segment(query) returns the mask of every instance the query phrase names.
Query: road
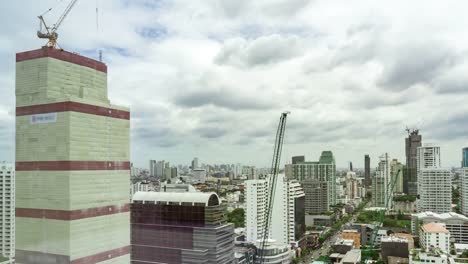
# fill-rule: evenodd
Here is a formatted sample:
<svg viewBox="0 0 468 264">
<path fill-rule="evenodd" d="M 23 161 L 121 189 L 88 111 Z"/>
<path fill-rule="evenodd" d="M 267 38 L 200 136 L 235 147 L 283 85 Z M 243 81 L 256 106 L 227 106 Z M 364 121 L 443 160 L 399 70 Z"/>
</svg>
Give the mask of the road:
<svg viewBox="0 0 468 264">
<path fill-rule="evenodd" d="M 349 224 L 347 223 L 352 223 L 356 221 L 357 215 L 353 215 L 348 222 L 347 222 L 333 235 L 328 238 L 328 239 L 324 241 L 321 247 L 317 249 L 312 251 L 308 256 L 304 257 L 303 261 L 300 263 L 307 264 L 311 263 L 315 260 L 321 256 L 328 256 L 331 246 L 336 242 L 340 235 L 345 225 Z"/>
</svg>

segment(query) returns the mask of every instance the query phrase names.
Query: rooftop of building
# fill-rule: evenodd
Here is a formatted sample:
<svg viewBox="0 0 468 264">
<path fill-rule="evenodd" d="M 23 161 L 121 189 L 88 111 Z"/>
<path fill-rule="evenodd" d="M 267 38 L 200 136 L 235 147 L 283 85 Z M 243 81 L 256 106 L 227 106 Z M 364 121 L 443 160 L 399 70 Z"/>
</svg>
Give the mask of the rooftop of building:
<svg viewBox="0 0 468 264">
<path fill-rule="evenodd" d="M 414 216 L 418 218 L 423 218 L 430 217 L 437 218 L 441 220 L 457 219 L 459 220 L 468 221 L 468 217 L 467 217 L 463 215 L 452 212 L 440 214 L 428 211 L 419 213 L 415 214 L 412 214 L 412 216 Z"/>
<path fill-rule="evenodd" d="M 388 242 L 404 243 L 408 243 L 408 239 L 406 238 L 394 236 L 392 236 L 394 235 L 382 238 L 381 242 L 383 243 Z"/>
<path fill-rule="evenodd" d="M 220 200 L 217 194 L 213 192 L 208 193 L 196 192 L 187 192 L 183 193 L 177 192 L 136 192 L 132 198 L 132 202 L 139 201 L 145 202 L 147 201 L 168 203 L 173 202 L 181 204 L 181 203 L 202 204 L 206 206 L 215 206 L 220 204 Z"/>
<path fill-rule="evenodd" d="M 434 222 L 426 224 L 421 227 L 424 232 L 431 233 L 449 233 L 449 231 L 445 228 L 443 224 L 439 223 L 435 223 Z"/>
<path fill-rule="evenodd" d="M 361 254 L 361 250 L 357 249 L 353 249 L 349 251 L 345 254 L 345 255 L 342 260 L 342 263 L 358 263 L 360 262 Z"/>
<path fill-rule="evenodd" d="M 354 240 L 350 239 L 340 239 L 336 241 L 335 244 L 336 245 L 344 245 L 353 246 L 354 242 Z"/>
<path fill-rule="evenodd" d="M 455 249 L 466 250 L 468 250 L 468 244 L 466 244 L 454 243 L 454 245 Z"/>
</svg>

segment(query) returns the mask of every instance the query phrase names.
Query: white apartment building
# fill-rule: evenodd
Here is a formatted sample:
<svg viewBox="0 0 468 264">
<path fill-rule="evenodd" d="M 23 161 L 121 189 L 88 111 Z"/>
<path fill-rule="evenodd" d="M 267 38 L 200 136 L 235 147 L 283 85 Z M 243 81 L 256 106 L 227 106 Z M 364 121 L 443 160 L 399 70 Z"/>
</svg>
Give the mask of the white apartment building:
<svg viewBox="0 0 468 264">
<path fill-rule="evenodd" d="M 13 164 L 2 162 L 0 165 L 0 259 L 7 259 L 4 263 L 14 263 L 15 249 L 15 170 Z"/>
<path fill-rule="evenodd" d="M 446 229 L 450 232 L 451 240 L 456 243 L 468 244 L 468 217 L 454 212 L 439 214 L 431 212 L 422 212 L 417 214 L 413 214 L 411 218 L 411 224 L 412 222 L 411 230 L 413 235 L 418 236 L 421 224 L 425 224 L 433 222 L 438 223 L 443 223 Z"/>
<path fill-rule="evenodd" d="M 286 181 L 284 174 L 279 174 L 277 180 L 271 216 L 271 220 L 269 232 L 269 239 L 273 239 L 278 243 L 284 245 L 289 245 L 298 241 L 305 232 L 304 197 L 304 193 L 299 183 L 295 181 Z M 268 204 L 269 194 L 269 179 L 263 180 L 249 180 L 245 181 L 245 186 L 246 216 L 245 220 L 246 232 L 246 240 L 251 243 L 255 243 L 263 237 L 266 220 L 266 212 Z"/>
<path fill-rule="evenodd" d="M 468 215 L 468 167 L 464 167 L 461 172 L 459 181 L 460 197 L 460 209 L 462 214 L 464 215 Z"/>
<path fill-rule="evenodd" d="M 452 192 L 451 188 L 452 184 L 452 175 L 450 170 L 441 167 L 441 158 L 440 147 L 434 144 L 424 144 L 423 146 L 417 148 L 417 174 L 419 199 L 418 204 L 418 212 L 422 212 L 429 211 L 437 213 L 446 213 L 451 212 Z"/>
<path fill-rule="evenodd" d="M 444 224 L 440 223 L 429 223 L 422 225 L 420 232 L 420 241 L 421 247 L 426 251 L 430 251 L 434 249 L 440 249 L 443 253 L 448 253 L 450 249 L 450 232 L 446 229 Z"/>
<path fill-rule="evenodd" d="M 438 168 L 424 168 L 418 171 L 418 192 L 420 196 L 418 203 L 418 212 L 424 212 L 428 211 L 438 213 L 446 213 L 451 212 L 452 194 L 452 175 L 450 169 Z"/>
<path fill-rule="evenodd" d="M 434 264 L 445 264 L 452 263 L 450 257 L 446 254 L 437 250 L 429 252 L 423 252 L 414 250 L 413 252 L 410 252 L 409 257 L 409 264 L 425 264 L 429 263 Z"/>
<path fill-rule="evenodd" d="M 418 171 L 425 168 L 441 168 L 440 148 L 441 147 L 434 144 L 425 144 L 422 146 L 417 148 L 417 162 L 416 160 L 417 171 Z"/>
</svg>

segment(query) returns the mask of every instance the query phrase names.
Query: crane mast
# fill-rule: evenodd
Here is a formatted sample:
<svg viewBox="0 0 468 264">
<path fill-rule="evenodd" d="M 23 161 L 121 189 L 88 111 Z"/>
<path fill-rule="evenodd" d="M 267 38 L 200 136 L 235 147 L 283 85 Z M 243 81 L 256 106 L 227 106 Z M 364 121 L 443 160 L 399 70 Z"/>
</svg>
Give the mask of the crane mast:
<svg viewBox="0 0 468 264">
<path fill-rule="evenodd" d="M 284 139 L 286 124 L 287 114 L 288 116 L 289 112 L 282 112 L 279 123 L 277 129 L 272 161 L 271 170 L 268 182 L 268 188 L 269 188 L 266 208 L 265 215 L 264 219 L 265 219 L 261 243 L 261 250 L 260 263 L 263 264 L 265 261 L 265 248 L 269 235 L 269 230 L 271 222 L 271 218 L 275 193 L 277 178 L 279 172 L 279 168 L 281 157 L 282 148 Z"/>
<path fill-rule="evenodd" d="M 46 46 L 56 48 L 58 35 L 57 31 L 60 26 L 78 0 L 72 0 L 68 5 L 64 11 L 55 24 L 51 27 L 47 26 L 43 16 L 47 13 L 52 10 L 52 8 L 48 9 L 45 13 L 38 16 L 40 23 L 41 28 L 37 31 L 37 35 L 39 38 L 48 39 L 48 44 L 47 42 Z M 44 26 L 46 32 L 42 32 L 42 26 Z"/>
</svg>

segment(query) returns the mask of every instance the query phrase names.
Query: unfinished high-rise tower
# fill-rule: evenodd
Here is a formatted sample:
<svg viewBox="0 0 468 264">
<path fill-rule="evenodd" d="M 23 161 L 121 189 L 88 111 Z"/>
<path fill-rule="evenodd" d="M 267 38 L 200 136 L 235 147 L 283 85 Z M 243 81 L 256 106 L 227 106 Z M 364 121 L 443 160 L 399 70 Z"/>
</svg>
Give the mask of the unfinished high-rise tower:
<svg viewBox="0 0 468 264">
<path fill-rule="evenodd" d="M 16 54 L 16 239 L 16 263 L 121 263 L 130 264 L 128 191 L 129 183 L 129 109 L 109 104 L 107 92 L 107 67 L 104 63 L 65 51 L 46 47 Z"/>
</svg>

